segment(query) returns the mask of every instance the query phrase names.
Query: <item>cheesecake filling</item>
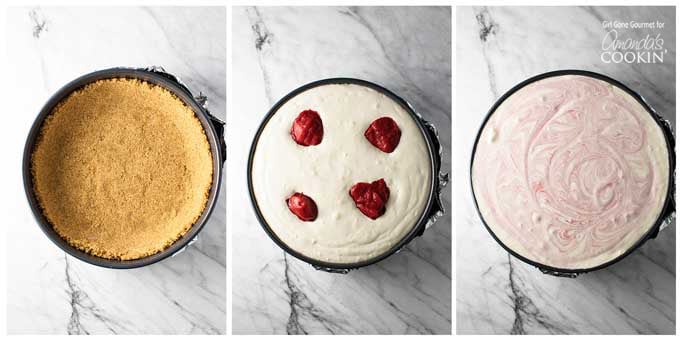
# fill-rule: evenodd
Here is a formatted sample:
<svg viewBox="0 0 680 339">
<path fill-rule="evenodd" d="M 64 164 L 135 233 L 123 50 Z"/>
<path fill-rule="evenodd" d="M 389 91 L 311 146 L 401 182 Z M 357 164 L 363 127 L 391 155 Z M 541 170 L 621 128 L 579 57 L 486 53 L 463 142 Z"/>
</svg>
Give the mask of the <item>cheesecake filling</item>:
<svg viewBox="0 0 680 339">
<path fill-rule="evenodd" d="M 374 258 L 390 250 L 414 228 L 426 207 L 431 185 L 431 165 L 426 142 L 413 117 L 398 103 L 382 93 L 365 86 L 350 84 L 332 84 L 311 88 L 290 99 L 277 110 L 266 124 L 255 148 L 251 177 L 257 204 L 268 225 L 278 237 L 292 249 L 310 258 L 331 263 L 356 263 Z M 358 182 L 373 182 L 383 178 L 390 191 L 384 214 L 373 220 L 359 210 L 349 191 Z M 323 139 L 317 145 L 303 146 L 291 138 L 291 125 L 298 115 L 307 109 L 317 112 L 323 122 Z M 372 144 L 364 135 L 372 122 L 382 117 L 390 117 L 402 129 L 399 144 L 391 153 L 386 153 Z M 312 221 L 304 221 L 290 211 L 286 200 L 296 193 L 304 194 L 315 202 L 319 215 Z"/>
<path fill-rule="evenodd" d="M 564 75 L 539 80 L 520 89 L 511 95 L 496 109 L 483 127 L 473 158 L 472 179 L 475 196 L 482 217 L 499 240 L 517 254 L 540 264 L 566 269 L 587 269 L 609 262 L 629 250 L 652 228 L 662 212 L 667 197 L 669 181 L 669 151 L 663 132 L 655 120 L 635 98 L 619 88 L 596 78 L 578 75 Z"/>
</svg>

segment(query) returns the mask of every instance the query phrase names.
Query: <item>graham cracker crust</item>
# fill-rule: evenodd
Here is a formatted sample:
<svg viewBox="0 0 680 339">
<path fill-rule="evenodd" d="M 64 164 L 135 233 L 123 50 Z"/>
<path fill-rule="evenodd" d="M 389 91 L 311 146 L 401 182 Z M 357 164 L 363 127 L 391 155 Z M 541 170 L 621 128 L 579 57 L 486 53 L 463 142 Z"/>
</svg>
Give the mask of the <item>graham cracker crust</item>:
<svg viewBox="0 0 680 339">
<path fill-rule="evenodd" d="M 95 81 L 72 93 L 58 104 L 44 121 L 32 154 L 31 164 L 34 192 L 45 216 L 59 235 L 74 247 L 93 255 L 108 259 L 129 260 L 146 257 L 159 252 L 168 247 L 189 230 L 205 209 L 212 183 L 213 167 L 210 147 L 203 128 L 194 111 L 166 89 L 141 80 L 125 78 L 116 78 Z"/>
</svg>

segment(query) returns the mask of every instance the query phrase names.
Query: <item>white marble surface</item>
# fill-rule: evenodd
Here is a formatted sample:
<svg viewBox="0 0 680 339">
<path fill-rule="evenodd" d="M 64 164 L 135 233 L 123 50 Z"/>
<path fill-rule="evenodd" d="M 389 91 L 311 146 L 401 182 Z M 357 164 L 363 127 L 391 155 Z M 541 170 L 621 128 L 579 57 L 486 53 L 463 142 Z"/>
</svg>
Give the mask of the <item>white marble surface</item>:
<svg viewBox="0 0 680 339">
<path fill-rule="evenodd" d="M 642 94 L 659 113 L 675 123 L 675 9 L 643 8 L 520 8 L 481 8 L 459 7 L 457 11 L 457 59 L 456 146 L 460 160 L 455 163 L 457 249 L 457 302 L 456 333 L 675 333 L 675 225 L 663 230 L 656 239 L 645 244 L 641 250 L 609 268 L 572 279 L 551 277 L 507 254 L 492 238 L 484 228 L 474 208 L 469 185 L 469 158 L 477 131 L 488 110 L 499 96 L 516 84 L 533 75 L 552 70 L 572 68 L 590 70 L 610 75 Z M 665 22 L 666 28 L 660 32 L 670 53 L 663 64 L 605 64 L 600 61 L 601 44 L 604 37 L 603 20 L 638 21 L 658 20 Z M 642 30 L 637 32 L 626 31 L 627 36 L 641 38 L 649 32 Z"/>
<path fill-rule="evenodd" d="M 378 264 L 342 275 L 315 271 L 311 266 L 286 254 L 272 242 L 257 222 L 249 200 L 246 179 L 247 156 L 253 136 L 263 117 L 275 101 L 299 86 L 318 79 L 338 76 L 357 77 L 383 84 L 408 100 L 428 119 L 437 124 L 446 150 L 444 170 L 450 171 L 451 8 L 373 8 L 307 7 L 289 8 L 273 7 L 251 8 L 235 7 L 233 11 L 233 111 L 228 115 L 229 135 L 229 186 L 234 194 L 230 195 L 228 223 L 233 231 L 233 333 L 451 333 L 451 235 L 450 188 L 444 190 L 444 200 L 449 212 L 421 238 L 416 239 L 401 252 Z"/>
<path fill-rule="evenodd" d="M 12 99 L 9 134 L 3 136 L 3 146 L 10 150 L 10 158 L 3 163 L 12 167 L 11 186 L 2 188 L 6 196 L 16 197 L 9 202 L 9 223 L 4 223 L 8 238 L 7 299 L 8 333 L 98 334 L 123 333 L 226 333 L 225 212 L 226 199 L 223 185 L 219 200 L 210 220 L 192 247 L 176 256 L 147 267 L 133 270 L 109 270 L 89 265 L 65 254 L 44 236 L 32 216 L 23 191 L 21 175 L 21 152 L 30 127 L 39 110 L 50 95 L 67 82 L 87 72 L 110 67 L 159 65 L 181 77 L 192 90 L 204 92 L 209 98 L 209 107 L 216 116 L 225 119 L 226 8 L 169 8 L 100 7 L 90 8 L 13 8 L 8 11 L 8 74 Z"/>
</svg>

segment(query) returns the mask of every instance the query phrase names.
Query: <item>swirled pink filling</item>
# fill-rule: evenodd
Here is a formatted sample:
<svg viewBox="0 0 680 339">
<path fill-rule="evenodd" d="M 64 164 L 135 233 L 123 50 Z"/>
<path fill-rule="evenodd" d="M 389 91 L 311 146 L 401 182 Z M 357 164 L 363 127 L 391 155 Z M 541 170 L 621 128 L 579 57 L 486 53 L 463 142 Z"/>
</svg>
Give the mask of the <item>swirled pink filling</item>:
<svg viewBox="0 0 680 339">
<path fill-rule="evenodd" d="M 541 80 L 524 87 L 513 94 L 495 111 L 484 127 L 474 155 L 473 168 L 473 190 L 484 219 L 501 241 L 520 254 L 542 264 L 563 268 L 578 268 L 593 267 L 621 254 L 635 243 L 627 235 L 651 228 L 650 220 L 655 221 L 665 200 L 668 172 L 658 168 L 667 164 L 667 147 L 662 134 L 650 138 L 649 133 L 663 133 L 642 106 L 626 93 L 601 80 L 583 76 L 559 76 Z"/>
</svg>

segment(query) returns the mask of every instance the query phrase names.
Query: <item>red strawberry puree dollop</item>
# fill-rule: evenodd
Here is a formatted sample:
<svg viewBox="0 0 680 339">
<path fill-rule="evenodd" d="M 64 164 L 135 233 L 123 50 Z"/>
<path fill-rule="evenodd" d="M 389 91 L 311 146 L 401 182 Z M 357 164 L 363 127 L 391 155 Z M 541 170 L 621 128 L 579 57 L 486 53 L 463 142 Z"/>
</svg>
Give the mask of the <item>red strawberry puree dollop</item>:
<svg viewBox="0 0 680 339">
<path fill-rule="evenodd" d="M 314 221 L 317 217 L 318 213 L 318 209 L 316 203 L 309 197 L 301 193 L 296 192 L 290 197 L 286 200 L 289 210 L 298 217 L 301 221 Z"/>
<path fill-rule="evenodd" d="M 372 219 L 376 219 L 384 214 L 386 210 L 385 206 L 389 198 L 390 192 L 383 178 L 371 183 L 360 182 L 352 186 L 349 193 L 355 203 L 357 208 L 365 215 Z"/>
<path fill-rule="evenodd" d="M 633 97 L 601 80 L 583 76 L 558 76 L 532 83 L 512 94 L 493 114 L 486 124 L 477 145 L 473 163 L 473 187 L 480 210 L 486 222 L 502 242 L 521 255 L 542 264 L 560 268 L 590 268 L 612 260 L 630 248 L 650 229 L 657 218 L 665 201 L 668 184 L 668 153 L 663 133 L 646 111 Z"/>
<path fill-rule="evenodd" d="M 323 138 L 324 131 L 322 121 L 318 113 L 313 110 L 305 110 L 300 113 L 294 121 L 291 128 L 291 138 L 298 144 L 304 146 L 311 146 L 320 144 Z"/>
<path fill-rule="evenodd" d="M 401 131 L 395 121 L 389 117 L 382 117 L 373 121 L 365 132 L 364 135 L 369 142 L 377 148 L 384 152 L 389 153 L 393 152 L 395 150 L 399 143 L 401 135 Z"/>
</svg>

